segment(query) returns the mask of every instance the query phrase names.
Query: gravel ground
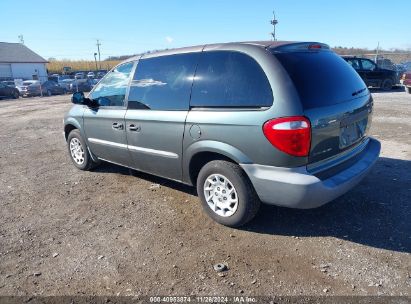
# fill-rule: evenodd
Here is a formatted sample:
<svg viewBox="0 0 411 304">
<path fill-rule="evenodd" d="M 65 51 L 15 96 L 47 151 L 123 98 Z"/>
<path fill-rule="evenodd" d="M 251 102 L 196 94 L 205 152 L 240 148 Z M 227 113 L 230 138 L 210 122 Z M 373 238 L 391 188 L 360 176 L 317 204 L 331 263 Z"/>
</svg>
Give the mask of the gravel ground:
<svg viewBox="0 0 411 304">
<path fill-rule="evenodd" d="M 0 295 L 105 295 L 317 295 L 411 295 L 411 96 L 399 91 L 389 93 L 373 92 L 375 108 L 371 133 L 383 143 L 381 157 L 369 176 L 357 187 L 342 197 L 318 209 L 302 211 L 264 205 L 255 221 L 241 229 L 231 229 L 217 224 L 204 215 L 193 188 L 141 173 L 130 175 L 130 170 L 106 163 L 93 172 L 81 172 L 71 164 L 62 135 L 62 117 L 71 105 L 67 96 L 0 101 Z M 215 263 L 226 263 L 228 270 L 219 274 L 212 268 Z"/>
</svg>

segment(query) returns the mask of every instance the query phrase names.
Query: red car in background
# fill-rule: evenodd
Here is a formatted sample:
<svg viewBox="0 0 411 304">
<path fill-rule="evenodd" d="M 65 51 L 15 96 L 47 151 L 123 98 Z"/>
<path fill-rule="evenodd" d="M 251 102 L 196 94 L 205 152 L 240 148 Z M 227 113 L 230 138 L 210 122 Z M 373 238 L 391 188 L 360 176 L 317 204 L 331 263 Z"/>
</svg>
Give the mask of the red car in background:
<svg viewBox="0 0 411 304">
<path fill-rule="evenodd" d="M 404 86 L 407 93 L 411 94 L 411 71 L 406 71 L 408 72 L 404 73 L 401 79 L 401 82 Z"/>
</svg>

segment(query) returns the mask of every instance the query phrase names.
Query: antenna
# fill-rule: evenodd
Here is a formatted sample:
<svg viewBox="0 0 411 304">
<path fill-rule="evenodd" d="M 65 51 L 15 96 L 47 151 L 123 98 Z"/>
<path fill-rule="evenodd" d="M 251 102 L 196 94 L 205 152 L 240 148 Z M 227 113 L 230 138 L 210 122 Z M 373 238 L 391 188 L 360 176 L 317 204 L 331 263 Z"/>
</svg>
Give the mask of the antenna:
<svg viewBox="0 0 411 304">
<path fill-rule="evenodd" d="M 276 26 L 278 23 L 278 21 L 275 16 L 275 11 L 273 11 L 273 18 L 274 19 L 270 20 L 270 22 L 273 27 L 273 31 L 274 32 L 270 33 L 274 41 L 278 40 L 276 38 Z"/>
<path fill-rule="evenodd" d="M 19 43 L 24 44 L 24 38 L 22 34 L 18 36 L 19 42 Z"/>
</svg>

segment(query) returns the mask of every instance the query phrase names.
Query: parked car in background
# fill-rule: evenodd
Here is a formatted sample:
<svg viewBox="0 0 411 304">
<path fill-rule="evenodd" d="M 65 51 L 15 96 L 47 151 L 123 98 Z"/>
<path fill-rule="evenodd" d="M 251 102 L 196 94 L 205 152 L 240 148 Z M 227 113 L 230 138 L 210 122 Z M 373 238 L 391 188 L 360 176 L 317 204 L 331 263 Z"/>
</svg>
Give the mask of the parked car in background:
<svg viewBox="0 0 411 304">
<path fill-rule="evenodd" d="M 74 79 L 68 78 L 70 79 L 65 79 L 60 82 L 59 84 L 68 91 L 71 91 L 70 86 L 70 84 L 76 81 L 76 79 Z"/>
<path fill-rule="evenodd" d="M 56 82 L 61 85 L 64 80 L 69 79 L 70 79 L 70 76 L 68 75 L 62 75 L 54 74 L 50 76 L 49 75 L 48 80 L 50 80 Z"/>
<path fill-rule="evenodd" d="M 88 78 L 84 79 L 77 79 L 70 84 L 70 91 L 73 92 L 89 92 L 93 87 L 93 80 Z"/>
<path fill-rule="evenodd" d="M 14 81 L 10 80 L 8 81 L 2 81 L 2 83 L 8 86 L 12 87 L 16 87 L 16 85 Z"/>
<path fill-rule="evenodd" d="M 28 81 L 23 81 L 22 85 L 20 87 L 20 95 L 23 97 L 40 96 L 41 94 L 41 92 L 40 81 L 36 80 L 26 80 Z"/>
<path fill-rule="evenodd" d="M 411 71 L 407 71 L 409 72 L 404 73 L 401 79 L 401 83 L 404 87 L 406 92 L 409 94 L 411 94 Z"/>
<path fill-rule="evenodd" d="M 376 62 L 374 61 L 371 62 L 375 62 L 379 68 L 396 71 L 396 66 L 390 59 L 384 58 L 378 58 Z"/>
<path fill-rule="evenodd" d="M 95 73 L 91 71 L 87 73 L 87 78 L 94 78 L 95 77 Z"/>
<path fill-rule="evenodd" d="M 74 78 L 77 79 L 84 79 L 85 77 L 85 73 L 83 72 L 77 72 L 76 74 L 75 72 Z"/>
<path fill-rule="evenodd" d="M 206 213 L 219 223 L 229 226 L 240 226 L 251 220 L 257 213 L 261 202 L 292 208 L 315 208 L 337 198 L 355 186 L 366 176 L 379 157 L 380 143 L 368 135 L 373 109 L 373 99 L 362 78 L 325 44 L 310 42 L 295 43 L 275 41 L 265 42 L 217 44 L 170 50 L 133 57 L 115 67 L 97 84 L 87 98 L 81 93 L 72 94 L 73 108 L 65 115 L 64 129 L 68 153 L 77 169 L 90 170 L 103 160 L 198 187 L 197 192 Z"/>
<path fill-rule="evenodd" d="M 1 82 L 0 85 L 0 98 L 11 98 L 18 99 L 20 95 L 19 92 L 16 87 L 11 86 L 7 85 L 3 82 Z"/>
<path fill-rule="evenodd" d="M 351 56 L 342 56 L 357 72 L 361 77 L 368 87 L 378 87 L 383 90 L 388 91 L 392 89 L 394 85 L 398 83 L 398 76 L 396 71 L 381 68 L 370 59 Z"/>
<path fill-rule="evenodd" d="M 3 81 L 3 83 L 9 86 L 17 89 L 19 93 L 20 97 L 21 95 L 21 87 L 18 85 L 17 85 L 15 81 L 9 80 L 11 81 Z"/>
<path fill-rule="evenodd" d="M 65 94 L 67 93 L 67 89 L 58 84 L 57 82 L 49 80 L 49 81 L 44 82 L 41 86 L 41 88 L 44 96 L 45 95 L 49 96 L 56 95 L 60 95 Z"/>
<path fill-rule="evenodd" d="M 96 75 L 96 77 L 101 79 L 102 77 L 103 79 L 104 75 L 106 75 L 107 71 L 98 71 Z"/>
</svg>

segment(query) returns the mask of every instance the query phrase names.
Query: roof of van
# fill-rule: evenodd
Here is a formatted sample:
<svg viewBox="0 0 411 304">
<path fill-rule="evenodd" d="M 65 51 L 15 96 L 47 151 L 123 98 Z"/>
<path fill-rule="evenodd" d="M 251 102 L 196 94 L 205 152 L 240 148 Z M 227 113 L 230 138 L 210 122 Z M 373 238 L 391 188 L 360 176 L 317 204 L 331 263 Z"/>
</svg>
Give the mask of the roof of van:
<svg viewBox="0 0 411 304">
<path fill-rule="evenodd" d="M 285 41 L 271 41 L 253 41 L 233 42 L 223 43 L 207 44 L 181 48 L 169 49 L 147 53 L 140 55 L 134 56 L 128 59 L 127 61 L 135 60 L 141 58 L 142 56 L 147 57 L 153 57 L 165 55 L 169 55 L 182 53 L 195 52 L 199 52 L 205 48 L 206 46 L 217 47 L 228 45 L 233 46 L 248 45 L 252 45 L 258 47 L 265 48 L 269 48 L 273 49 L 281 46 L 294 44 L 299 43 L 316 44 L 319 42 L 307 42 Z"/>
</svg>

